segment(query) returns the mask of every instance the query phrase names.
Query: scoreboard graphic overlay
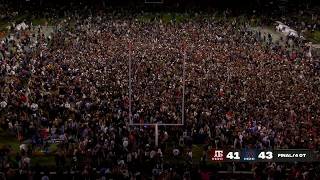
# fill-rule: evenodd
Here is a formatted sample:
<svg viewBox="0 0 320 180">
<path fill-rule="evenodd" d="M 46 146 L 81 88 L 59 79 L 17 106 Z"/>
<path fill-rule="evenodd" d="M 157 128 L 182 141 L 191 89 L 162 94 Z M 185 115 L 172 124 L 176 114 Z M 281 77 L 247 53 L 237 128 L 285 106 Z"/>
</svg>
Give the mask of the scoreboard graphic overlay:
<svg viewBox="0 0 320 180">
<path fill-rule="evenodd" d="M 316 159 L 316 155 L 312 150 L 304 149 L 288 149 L 266 150 L 259 150 L 255 149 L 245 148 L 246 149 L 238 150 L 231 150 L 217 149 L 213 149 L 209 152 L 209 156 L 212 161 L 217 162 L 310 162 L 319 161 Z"/>
</svg>

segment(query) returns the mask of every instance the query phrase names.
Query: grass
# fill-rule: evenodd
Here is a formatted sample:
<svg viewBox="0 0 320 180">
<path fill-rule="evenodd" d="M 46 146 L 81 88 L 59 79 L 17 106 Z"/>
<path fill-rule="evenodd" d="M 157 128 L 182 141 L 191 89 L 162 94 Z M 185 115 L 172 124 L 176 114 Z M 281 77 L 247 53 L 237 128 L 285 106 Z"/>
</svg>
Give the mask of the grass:
<svg viewBox="0 0 320 180">
<path fill-rule="evenodd" d="M 49 147 L 49 154 L 46 154 L 39 152 L 34 153 L 34 154 L 31 158 L 32 167 L 33 166 L 37 164 L 38 164 L 42 166 L 50 167 L 54 167 L 55 166 L 55 162 L 54 155 L 57 150 L 57 144 L 51 144 Z M 20 151 L 19 149 L 20 143 L 17 139 L 16 137 L 12 136 L 0 129 L 0 148 L 4 147 L 5 146 L 11 146 L 12 151 L 11 151 L 9 159 L 10 158 L 15 164 L 15 155 Z"/>
<path fill-rule="evenodd" d="M 199 162 L 202 156 L 203 150 L 203 145 L 193 145 L 192 150 L 192 154 L 193 162 L 197 163 L 198 162 Z"/>
<path fill-rule="evenodd" d="M 192 148 L 193 159 L 193 163 L 199 165 L 202 155 L 204 147 L 204 145 L 202 144 L 194 144 Z M 209 154 L 208 153 L 206 164 L 206 168 L 213 168 L 220 167 L 221 165 L 221 163 L 218 163 L 211 160 L 209 156 L 211 155 Z"/>
<path fill-rule="evenodd" d="M 54 155 L 42 155 L 44 156 L 40 156 L 32 157 L 31 160 L 31 166 L 36 166 L 34 165 L 38 164 L 43 167 L 55 167 L 55 159 Z"/>
<path fill-rule="evenodd" d="M 45 18 L 42 18 L 38 19 L 32 19 L 31 21 L 34 26 L 41 25 L 45 25 L 47 21 Z"/>
<path fill-rule="evenodd" d="M 7 134 L 2 131 L 0 131 L 0 147 L 8 146 L 8 145 L 12 147 L 13 152 L 18 152 L 19 150 L 20 143 L 19 142 L 16 137 L 12 136 L 11 136 Z"/>
<path fill-rule="evenodd" d="M 55 154 L 57 150 L 58 149 L 57 144 L 51 144 L 49 148 L 49 153 L 47 154 L 40 152 L 40 149 L 36 149 L 36 151 L 31 158 L 31 164 L 32 166 L 36 166 L 38 164 L 43 167 L 50 168 L 55 168 Z M 12 149 L 12 151 L 10 157 L 12 163 L 17 164 L 15 160 L 15 156 L 18 151 L 19 153 L 19 146 L 20 144 L 16 137 L 8 135 L 8 134 L 2 131 L 0 131 L 0 148 L 4 146 L 10 145 Z M 183 155 L 177 158 L 173 158 L 172 155 L 173 145 L 170 144 L 167 150 L 164 154 L 165 161 L 175 166 L 178 166 L 185 163 L 185 159 Z M 203 145 L 199 144 L 194 144 L 192 147 L 193 160 L 193 164 L 199 164 L 202 156 L 203 149 Z M 217 166 L 218 165 L 209 160 L 207 160 L 207 166 L 208 168 Z M 69 164 L 71 163 L 66 163 Z"/>
<path fill-rule="evenodd" d="M 306 37 L 312 42 L 318 44 L 320 44 L 320 31 L 316 31 L 312 32 L 306 33 Z"/>
<path fill-rule="evenodd" d="M 37 148 L 37 152 L 35 152 L 31 158 L 31 165 L 34 166 L 38 164 L 43 167 L 48 167 L 50 168 L 55 167 L 55 156 L 54 156 L 57 150 L 58 149 L 57 144 L 51 144 L 49 148 L 49 154 L 48 154 L 41 153 Z M 0 147 L 6 146 L 9 145 L 11 146 L 12 150 L 10 158 L 14 161 L 16 153 L 19 152 L 19 146 L 20 144 L 16 137 L 12 136 L 5 132 L 0 129 Z M 170 146 L 167 150 L 164 155 L 165 156 L 165 160 L 171 164 L 180 165 L 178 164 L 183 164 L 186 162 L 185 161 L 184 157 L 180 157 L 176 159 L 172 158 L 171 154 L 172 150 L 171 145 L 168 146 Z M 203 145 L 199 144 L 201 145 L 193 145 L 192 147 L 193 159 L 193 163 L 195 164 L 199 164 L 202 156 L 203 149 Z M 207 162 L 208 165 L 212 165 L 215 163 L 212 163 L 209 159 Z"/>
<path fill-rule="evenodd" d="M 25 14 L 17 16 L 12 19 L 8 20 L 1 20 L 0 18 L 0 39 L 2 35 L 2 34 L 7 32 L 8 31 L 7 26 L 11 24 L 9 23 L 15 22 L 17 25 L 17 23 L 21 23 L 22 21 L 31 20 L 31 21 L 34 26 L 41 25 L 45 25 L 47 21 L 47 19 L 43 18 L 33 18 L 29 16 L 31 15 Z"/>
<path fill-rule="evenodd" d="M 5 36 L 5 35 L 7 31 L 7 27 L 9 24 L 10 23 L 2 20 L 0 20 L 0 39 Z"/>
<path fill-rule="evenodd" d="M 5 30 L 8 23 L 9 22 L 3 21 L 5 20 L 0 20 L 0 31 L 1 31 Z"/>
<path fill-rule="evenodd" d="M 151 22 L 152 18 L 153 17 L 147 16 L 138 16 L 137 19 L 139 22 L 147 23 Z"/>
</svg>

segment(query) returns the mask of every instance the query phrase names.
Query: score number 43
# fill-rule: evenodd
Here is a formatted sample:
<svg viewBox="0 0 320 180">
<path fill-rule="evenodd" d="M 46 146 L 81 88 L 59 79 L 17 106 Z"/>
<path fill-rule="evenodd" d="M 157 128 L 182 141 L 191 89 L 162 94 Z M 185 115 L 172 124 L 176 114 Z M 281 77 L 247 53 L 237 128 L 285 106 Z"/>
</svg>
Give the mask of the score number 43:
<svg viewBox="0 0 320 180">
<path fill-rule="evenodd" d="M 269 160 L 273 159 L 273 153 L 270 151 L 268 151 L 266 152 L 263 151 L 259 153 L 258 158 L 261 159 L 265 159 Z"/>
</svg>

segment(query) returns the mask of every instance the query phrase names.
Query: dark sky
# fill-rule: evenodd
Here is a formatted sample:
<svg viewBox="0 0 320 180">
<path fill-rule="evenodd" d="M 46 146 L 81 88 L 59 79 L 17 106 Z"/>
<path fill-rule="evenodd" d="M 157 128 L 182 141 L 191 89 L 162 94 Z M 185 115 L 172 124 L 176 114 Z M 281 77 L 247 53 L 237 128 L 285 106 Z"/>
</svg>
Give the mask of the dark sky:
<svg viewBox="0 0 320 180">
<path fill-rule="evenodd" d="M 186 8 L 201 7 L 206 8 L 210 7 L 219 8 L 226 8 L 253 9 L 263 9 L 274 8 L 280 6 L 299 8 L 305 8 L 308 3 L 309 7 L 319 6 L 320 0 L 259 0 L 163 0 L 164 4 L 160 6 L 175 7 Z M 125 7 L 144 6 L 157 6 L 155 5 L 144 5 L 144 0 L 28 0 L 31 2 L 26 2 L 26 0 L 0 0 L 0 4 L 11 4 L 11 6 L 18 6 L 21 8 L 28 8 L 29 6 L 38 7 L 45 7 L 56 6 L 54 7 L 64 6 L 74 1 L 77 5 L 80 1 L 83 4 L 92 6 L 101 7 L 103 4 L 107 6 L 121 6 Z M 162 1 L 160 0 L 146 0 L 149 1 Z"/>
</svg>

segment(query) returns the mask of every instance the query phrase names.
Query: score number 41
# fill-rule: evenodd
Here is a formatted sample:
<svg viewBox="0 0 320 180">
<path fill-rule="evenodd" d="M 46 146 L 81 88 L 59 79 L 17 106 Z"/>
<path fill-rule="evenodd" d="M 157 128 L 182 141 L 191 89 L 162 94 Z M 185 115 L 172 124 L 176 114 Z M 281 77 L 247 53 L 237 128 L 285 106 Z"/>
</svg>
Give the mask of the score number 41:
<svg viewBox="0 0 320 180">
<path fill-rule="evenodd" d="M 226 156 L 227 159 L 234 160 L 240 160 L 240 153 L 238 152 L 231 152 L 233 151 L 229 152 L 228 153 Z"/>
</svg>

